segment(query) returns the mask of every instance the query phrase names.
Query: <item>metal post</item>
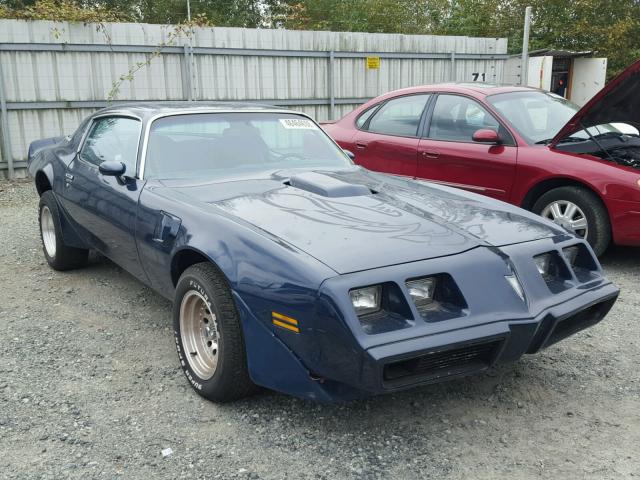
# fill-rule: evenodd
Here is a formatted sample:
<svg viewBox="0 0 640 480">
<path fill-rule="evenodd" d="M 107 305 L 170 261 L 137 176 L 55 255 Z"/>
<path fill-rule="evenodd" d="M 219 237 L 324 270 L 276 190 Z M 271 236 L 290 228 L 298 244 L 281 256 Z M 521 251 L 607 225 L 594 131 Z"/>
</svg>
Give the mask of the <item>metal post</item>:
<svg viewBox="0 0 640 480">
<path fill-rule="evenodd" d="M 8 119 L 8 114 L 4 86 L 4 80 L 1 60 L 0 63 L 0 135 L 2 138 L 2 157 L 7 162 L 8 168 L 8 175 L 9 179 L 13 179 L 15 175 L 14 168 L 13 157 L 10 139 L 10 135 Z"/>
<path fill-rule="evenodd" d="M 456 62 L 456 55 L 454 51 L 452 51 L 451 54 L 451 70 L 450 77 L 452 82 L 454 82 L 457 80 L 456 69 L 455 60 Z"/>
<path fill-rule="evenodd" d="M 191 101 L 192 99 L 192 87 L 191 58 L 190 54 L 189 45 L 185 43 L 183 46 L 184 53 L 184 57 L 183 86 L 183 93 L 186 100 Z"/>
<path fill-rule="evenodd" d="M 335 120 L 335 101 L 334 78 L 334 62 L 335 58 L 334 51 L 329 51 L 328 76 L 328 86 L 330 103 L 329 114 L 329 120 Z"/>
<path fill-rule="evenodd" d="M 190 38 L 189 44 L 189 48 L 190 70 L 192 76 L 190 84 L 191 88 L 191 97 L 192 101 L 196 101 L 197 96 L 196 95 L 196 88 L 197 84 L 196 79 L 196 72 L 194 54 L 193 46 Z M 195 34 L 192 28 L 192 38 Z"/>
<path fill-rule="evenodd" d="M 530 27 L 532 7 L 528 5 L 525 10 L 524 32 L 523 35 L 522 56 L 521 63 L 521 85 L 526 85 L 528 82 L 528 65 L 529 57 L 528 53 L 529 49 L 529 43 Z"/>
<path fill-rule="evenodd" d="M 190 0 L 187 0 L 187 14 L 188 20 L 190 23 L 191 19 L 191 15 Z"/>
</svg>

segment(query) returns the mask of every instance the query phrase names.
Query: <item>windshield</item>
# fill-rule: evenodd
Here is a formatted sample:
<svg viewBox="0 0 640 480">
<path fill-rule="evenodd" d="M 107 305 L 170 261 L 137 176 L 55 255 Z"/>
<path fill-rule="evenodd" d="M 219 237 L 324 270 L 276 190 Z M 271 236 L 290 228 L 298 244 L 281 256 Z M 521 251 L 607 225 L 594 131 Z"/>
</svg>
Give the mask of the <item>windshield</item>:
<svg viewBox="0 0 640 480">
<path fill-rule="evenodd" d="M 549 143 L 566 123 L 573 117 L 580 107 L 557 95 L 541 91 L 521 91 L 492 95 L 487 97 L 488 102 L 499 112 L 508 123 L 520 133 L 528 143 Z M 638 134 L 637 128 L 624 124 L 601 124 L 575 133 L 562 141 L 580 141 L 588 139 L 592 136 L 597 137 L 606 134 Z"/>
<path fill-rule="evenodd" d="M 156 119 L 151 126 L 146 157 L 145 177 L 163 179 L 208 178 L 270 170 L 302 168 L 328 168 L 332 169 L 351 166 L 352 162 L 340 148 L 336 146 L 314 122 L 300 115 L 284 113 L 252 113 L 242 112 L 175 115 Z"/>
</svg>

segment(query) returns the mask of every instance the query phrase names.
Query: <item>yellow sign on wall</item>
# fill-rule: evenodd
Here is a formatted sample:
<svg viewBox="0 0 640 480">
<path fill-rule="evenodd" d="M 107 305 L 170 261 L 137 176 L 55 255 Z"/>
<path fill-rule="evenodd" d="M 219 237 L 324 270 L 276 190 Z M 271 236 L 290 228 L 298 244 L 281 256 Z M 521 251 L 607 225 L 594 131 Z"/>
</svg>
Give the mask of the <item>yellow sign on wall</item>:
<svg viewBox="0 0 640 480">
<path fill-rule="evenodd" d="M 366 68 L 369 69 L 379 69 L 380 67 L 380 57 L 366 57 Z"/>
</svg>

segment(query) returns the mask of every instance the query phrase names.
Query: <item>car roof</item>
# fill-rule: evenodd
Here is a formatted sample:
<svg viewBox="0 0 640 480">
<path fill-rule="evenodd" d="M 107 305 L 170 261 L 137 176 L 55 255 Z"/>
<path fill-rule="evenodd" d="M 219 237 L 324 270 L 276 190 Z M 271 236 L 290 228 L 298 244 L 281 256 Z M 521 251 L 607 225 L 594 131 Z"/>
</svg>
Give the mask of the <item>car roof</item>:
<svg viewBox="0 0 640 480">
<path fill-rule="evenodd" d="M 432 84 L 405 88 L 389 92 L 381 97 L 394 96 L 401 94 L 406 94 L 426 92 L 436 92 L 472 93 L 476 96 L 485 96 L 502 93 L 522 91 L 538 91 L 539 89 L 530 86 L 512 85 L 498 84 L 479 82 L 451 82 L 447 83 Z"/>
<path fill-rule="evenodd" d="M 166 115 L 179 114 L 184 112 L 195 113 L 203 113 L 221 111 L 236 111 L 240 112 L 245 111 L 283 112 L 284 111 L 295 114 L 300 112 L 298 112 L 271 105 L 257 103 L 241 102 L 193 102 L 177 101 L 175 102 L 149 102 L 121 103 L 112 105 L 95 112 L 93 116 L 99 116 L 111 114 L 116 115 L 134 115 L 143 119 L 147 119 L 159 115 Z"/>
</svg>

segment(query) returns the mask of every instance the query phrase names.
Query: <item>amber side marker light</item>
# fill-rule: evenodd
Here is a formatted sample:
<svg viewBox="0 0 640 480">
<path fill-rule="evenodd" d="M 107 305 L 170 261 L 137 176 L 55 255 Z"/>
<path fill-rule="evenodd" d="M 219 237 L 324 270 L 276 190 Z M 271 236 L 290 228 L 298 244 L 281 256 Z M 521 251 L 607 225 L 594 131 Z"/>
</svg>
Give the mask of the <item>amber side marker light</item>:
<svg viewBox="0 0 640 480">
<path fill-rule="evenodd" d="M 294 332 L 299 334 L 298 322 L 297 320 L 287 316 L 281 314 L 276 312 L 272 312 L 272 320 L 273 324 L 277 326 Z"/>
</svg>

